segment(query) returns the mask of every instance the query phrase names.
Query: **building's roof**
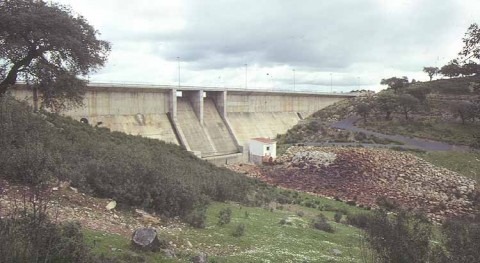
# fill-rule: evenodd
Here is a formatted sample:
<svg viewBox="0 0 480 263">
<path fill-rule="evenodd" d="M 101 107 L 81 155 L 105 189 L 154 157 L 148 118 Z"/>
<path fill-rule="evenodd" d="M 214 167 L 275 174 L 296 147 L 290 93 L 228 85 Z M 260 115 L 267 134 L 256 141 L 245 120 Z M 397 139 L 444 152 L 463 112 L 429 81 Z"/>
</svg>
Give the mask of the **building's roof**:
<svg viewBox="0 0 480 263">
<path fill-rule="evenodd" d="M 265 138 L 259 137 L 261 138 L 254 138 L 250 139 L 253 140 L 267 144 L 271 144 L 276 142 L 275 141 L 269 138 Z"/>
</svg>

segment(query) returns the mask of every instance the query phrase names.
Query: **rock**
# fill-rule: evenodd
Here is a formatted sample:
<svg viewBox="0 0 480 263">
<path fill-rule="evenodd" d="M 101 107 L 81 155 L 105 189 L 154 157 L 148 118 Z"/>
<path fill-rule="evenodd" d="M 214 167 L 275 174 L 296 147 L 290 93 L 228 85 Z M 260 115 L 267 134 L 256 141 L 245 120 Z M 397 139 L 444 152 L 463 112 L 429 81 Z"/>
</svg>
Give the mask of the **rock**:
<svg viewBox="0 0 480 263">
<path fill-rule="evenodd" d="M 110 211 L 111 210 L 113 210 L 116 206 L 117 204 L 115 200 L 110 202 L 109 202 L 106 207 L 106 209 Z"/>
<path fill-rule="evenodd" d="M 159 225 L 161 222 L 159 218 L 155 217 L 148 213 L 140 209 L 135 209 L 137 216 L 139 216 L 143 224 L 150 225 Z"/>
<path fill-rule="evenodd" d="M 190 241 L 187 240 L 187 246 L 190 248 L 194 247 L 193 246 Z"/>
<path fill-rule="evenodd" d="M 58 187 L 54 187 L 53 186 L 52 191 L 58 191 L 60 189 Z"/>
<path fill-rule="evenodd" d="M 157 235 L 157 231 L 155 229 L 151 228 L 140 228 L 136 230 L 135 230 L 132 236 L 132 245 L 137 248 L 142 250 L 153 251 L 158 251 L 160 248 L 160 242 Z"/>
<path fill-rule="evenodd" d="M 162 249 L 162 251 L 165 257 L 170 258 L 175 258 L 176 256 L 175 252 L 173 250 L 169 249 Z"/>
<path fill-rule="evenodd" d="M 208 261 L 208 255 L 206 253 L 202 252 L 198 254 L 191 259 L 192 262 L 195 263 L 207 263 Z"/>
<path fill-rule="evenodd" d="M 78 193 L 78 189 L 77 189 L 73 187 L 69 187 L 70 189 L 71 190 L 76 193 Z"/>
<path fill-rule="evenodd" d="M 331 251 L 334 256 L 338 256 L 337 257 L 342 255 L 342 252 L 340 250 L 336 249 L 332 249 Z"/>
<path fill-rule="evenodd" d="M 466 214 L 472 207 L 472 193 L 476 191 L 478 184 L 473 180 L 446 169 L 437 167 L 411 154 L 382 149 L 299 146 L 292 146 L 276 160 L 279 165 L 266 169 L 248 169 L 256 172 L 261 180 L 274 185 L 310 192 L 330 197 L 336 197 L 341 200 L 355 200 L 358 205 L 373 207 L 377 206 L 376 197 L 384 196 L 394 200 L 396 204 L 406 209 L 419 209 L 432 212 L 431 218 L 442 219 L 454 215 Z M 359 193 L 370 193 L 359 195 Z"/>
</svg>

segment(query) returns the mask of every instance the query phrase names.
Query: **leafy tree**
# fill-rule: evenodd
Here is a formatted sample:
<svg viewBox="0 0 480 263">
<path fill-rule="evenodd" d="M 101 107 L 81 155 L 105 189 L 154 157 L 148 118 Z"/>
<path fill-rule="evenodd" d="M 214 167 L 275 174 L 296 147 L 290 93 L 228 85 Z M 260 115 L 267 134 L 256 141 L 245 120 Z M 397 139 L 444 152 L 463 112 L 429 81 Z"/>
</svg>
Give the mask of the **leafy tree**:
<svg viewBox="0 0 480 263">
<path fill-rule="evenodd" d="M 458 116 L 462 120 L 462 124 L 465 124 L 467 120 L 472 120 L 473 122 L 478 111 L 477 107 L 477 105 L 471 102 L 465 101 L 456 101 L 451 104 L 451 110 L 454 115 L 454 116 Z"/>
<path fill-rule="evenodd" d="M 394 77 L 386 79 L 382 79 L 380 84 L 383 85 L 388 85 L 389 87 L 390 88 L 394 90 L 394 92 L 398 94 L 401 90 L 408 86 L 409 82 L 407 77 L 405 76 L 401 78 Z"/>
<path fill-rule="evenodd" d="M 465 76 L 469 76 L 478 74 L 479 72 L 480 74 L 480 67 L 477 63 L 470 61 L 470 62 L 463 65 L 462 64 L 461 70 L 461 74 Z"/>
<path fill-rule="evenodd" d="M 413 87 L 413 86 L 406 89 L 406 93 L 407 93 L 415 97 L 416 98 L 423 104 L 426 102 L 428 93 L 431 93 L 431 89 L 428 87 Z"/>
<path fill-rule="evenodd" d="M 372 108 L 370 104 L 363 102 L 357 104 L 355 109 L 357 113 L 358 114 L 363 117 L 365 124 L 367 121 L 367 119 L 370 113 Z"/>
<path fill-rule="evenodd" d="M 439 73 L 437 72 L 439 71 L 438 67 L 424 67 L 423 70 L 426 74 L 427 73 L 430 79 L 431 82 L 433 77 L 434 76 Z"/>
<path fill-rule="evenodd" d="M 81 16 L 74 15 L 73 11 L 66 7 L 52 2 L 24 0 L 10 0 L 8 1 L 0 1 L 0 96 L 4 95 L 9 87 L 14 84 L 20 79 L 33 84 L 34 91 L 38 90 L 42 95 L 47 107 L 61 107 L 66 100 L 73 99 L 73 102 L 80 103 L 86 83 L 77 76 L 85 76 L 101 67 L 105 64 L 111 46 L 108 42 L 97 39 L 98 32 Z"/>
<path fill-rule="evenodd" d="M 395 94 L 385 92 L 381 92 L 375 100 L 375 107 L 380 111 L 384 113 L 385 113 L 385 117 L 386 121 L 391 119 L 391 114 L 396 110 L 398 106 L 397 97 Z"/>
<path fill-rule="evenodd" d="M 462 69 L 457 60 L 452 60 L 446 65 L 442 67 L 439 71 L 439 73 L 445 76 L 450 78 L 454 77 L 458 77 L 462 72 Z"/>
<path fill-rule="evenodd" d="M 474 23 L 469 26 L 469 27 L 463 39 L 464 46 L 462 50 L 459 54 L 463 59 L 463 61 L 466 61 L 473 58 L 474 59 L 480 59 L 480 29 L 478 25 L 479 24 Z"/>
<path fill-rule="evenodd" d="M 413 96 L 409 94 L 402 94 L 397 97 L 399 108 L 404 115 L 406 120 L 410 119 L 409 118 L 409 113 L 410 113 L 417 110 L 420 103 L 418 99 Z"/>
</svg>

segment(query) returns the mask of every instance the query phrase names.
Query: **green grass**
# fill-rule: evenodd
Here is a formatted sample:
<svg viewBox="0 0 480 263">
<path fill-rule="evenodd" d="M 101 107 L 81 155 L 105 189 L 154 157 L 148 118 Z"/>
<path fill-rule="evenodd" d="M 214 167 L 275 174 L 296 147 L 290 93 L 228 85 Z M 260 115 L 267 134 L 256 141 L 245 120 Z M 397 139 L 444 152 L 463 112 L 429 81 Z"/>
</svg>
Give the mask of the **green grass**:
<svg viewBox="0 0 480 263">
<path fill-rule="evenodd" d="M 367 129 L 389 134 L 397 134 L 407 136 L 423 138 L 455 144 L 462 145 L 470 145 L 475 141 L 474 135 L 478 134 L 480 130 L 480 124 L 476 123 L 468 123 L 464 125 L 460 123 L 444 122 L 436 120 L 426 120 L 422 121 L 418 120 L 414 121 L 395 120 L 391 121 L 371 121 L 366 124 L 358 123 Z"/>
<path fill-rule="evenodd" d="M 86 242 L 92 247 L 93 253 L 102 256 L 122 262 L 128 263 L 133 262 L 177 262 L 179 261 L 165 258 L 161 252 L 156 253 L 150 252 L 137 251 L 133 250 L 130 244 L 130 240 L 124 237 L 119 235 L 85 229 L 84 232 Z"/>
<path fill-rule="evenodd" d="M 297 205 L 283 205 L 282 209 L 277 205 L 276 209 L 252 207 L 246 207 L 233 203 L 212 203 L 207 210 L 207 225 L 205 229 L 196 229 L 188 227 L 171 229 L 164 231 L 160 230 L 160 234 L 172 241 L 179 247 L 183 246 L 183 251 L 177 251 L 179 262 L 187 262 L 196 252 L 201 251 L 208 253 L 210 259 L 216 262 L 356 262 L 361 262 L 361 253 L 359 235 L 361 234 L 360 230 L 342 223 L 333 222 L 334 211 L 320 211 L 319 209 L 302 207 Z M 177 262 L 164 259 L 161 253 L 153 253 L 135 252 L 130 249 L 129 240 L 120 236 L 91 231 L 86 231 L 86 236 L 89 244 L 95 244 L 94 249 L 95 253 L 117 258 L 126 262 L 133 262 L 137 259 L 143 258 L 147 262 Z M 338 209 L 353 213 L 365 210 L 332 200 L 300 194 L 304 197 L 314 201 L 318 200 L 323 207 Z M 323 213 L 329 220 L 336 232 L 328 233 L 311 228 L 310 222 L 319 213 Z M 220 210 L 229 207 L 232 211 L 231 223 L 223 226 L 218 225 L 218 214 Z M 245 235 L 235 238 L 232 234 L 236 226 L 241 223 L 245 225 Z M 334 256 L 331 249 L 338 249 L 343 253 L 339 256 Z M 291 225 L 283 225 L 279 223 L 283 218 L 291 222 Z M 193 245 L 193 249 L 188 249 L 188 241 Z M 297 215 L 298 210 L 305 214 L 301 217 Z"/>
<path fill-rule="evenodd" d="M 464 176 L 474 179 L 480 184 L 480 153 L 468 152 L 454 152 L 446 151 L 444 152 L 436 152 L 418 153 L 417 155 L 422 158 L 431 163 L 437 166 L 443 167 L 456 172 Z"/>
</svg>

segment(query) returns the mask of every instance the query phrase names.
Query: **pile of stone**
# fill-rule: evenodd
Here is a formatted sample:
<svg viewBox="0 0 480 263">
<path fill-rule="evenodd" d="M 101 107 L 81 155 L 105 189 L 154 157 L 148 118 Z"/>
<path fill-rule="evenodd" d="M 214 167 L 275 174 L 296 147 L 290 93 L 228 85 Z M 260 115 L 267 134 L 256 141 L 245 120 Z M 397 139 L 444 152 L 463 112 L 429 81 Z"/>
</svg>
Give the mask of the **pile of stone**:
<svg viewBox="0 0 480 263">
<path fill-rule="evenodd" d="M 280 157 L 280 162 L 289 164 L 294 167 L 305 168 L 309 168 L 313 167 L 316 168 L 328 166 L 334 162 L 336 158 L 336 154 L 331 152 L 315 150 L 311 149 L 306 151 L 301 149 L 309 147 L 290 147 L 282 157 Z"/>
<path fill-rule="evenodd" d="M 242 164 L 232 164 L 226 165 L 226 169 L 227 168 L 232 171 L 239 173 L 244 174 L 251 177 L 261 177 L 263 176 L 262 169 L 259 169 L 261 168 L 257 166 L 252 164 L 246 164 L 240 163 Z"/>
<path fill-rule="evenodd" d="M 477 185 L 475 181 L 443 168 L 439 168 L 411 154 L 383 149 L 319 147 L 292 147 L 280 159 L 283 163 L 265 171 L 262 178 L 267 182 L 289 188 L 302 190 L 354 202 L 360 205 L 376 207 L 378 198 L 386 198 L 405 208 L 418 209 L 425 211 L 430 218 L 437 220 L 452 216 L 471 213 L 473 208 L 472 201 L 476 192 Z"/>
</svg>

